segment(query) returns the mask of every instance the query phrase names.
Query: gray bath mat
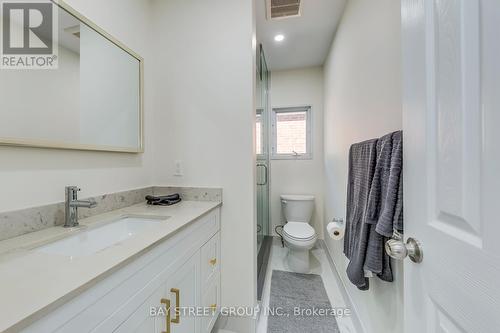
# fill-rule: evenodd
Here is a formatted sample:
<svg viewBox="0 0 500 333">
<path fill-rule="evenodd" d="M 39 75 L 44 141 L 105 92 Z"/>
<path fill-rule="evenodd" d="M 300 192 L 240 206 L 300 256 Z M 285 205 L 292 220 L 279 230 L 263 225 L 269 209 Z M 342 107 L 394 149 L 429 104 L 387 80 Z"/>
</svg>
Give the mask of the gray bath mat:
<svg viewBox="0 0 500 333">
<path fill-rule="evenodd" d="M 329 312 L 332 308 L 325 290 L 322 279 L 319 275 L 311 274 L 304 274 L 274 270 L 272 274 L 270 302 L 270 307 L 268 317 L 267 333 L 336 333 L 340 332 L 335 317 Z"/>
</svg>

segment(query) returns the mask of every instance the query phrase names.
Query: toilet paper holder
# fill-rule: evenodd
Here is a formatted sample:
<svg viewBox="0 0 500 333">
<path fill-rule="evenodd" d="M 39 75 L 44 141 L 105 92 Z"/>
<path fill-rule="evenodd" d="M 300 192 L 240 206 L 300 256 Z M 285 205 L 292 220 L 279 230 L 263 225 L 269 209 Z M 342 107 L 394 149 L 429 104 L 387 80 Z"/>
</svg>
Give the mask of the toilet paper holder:
<svg viewBox="0 0 500 333">
<path fill-rule="evenodd" d="M 332 223 L 337 223 L 339 225 L 343 226 L 344 222 L 344 219 L 342 218 L 333 218 L 332 221 Z M 340 231 L 336 230 L 334 231 L 333 232 L 333 236 L 338 236 L 340 235 Z"/>
</svg>

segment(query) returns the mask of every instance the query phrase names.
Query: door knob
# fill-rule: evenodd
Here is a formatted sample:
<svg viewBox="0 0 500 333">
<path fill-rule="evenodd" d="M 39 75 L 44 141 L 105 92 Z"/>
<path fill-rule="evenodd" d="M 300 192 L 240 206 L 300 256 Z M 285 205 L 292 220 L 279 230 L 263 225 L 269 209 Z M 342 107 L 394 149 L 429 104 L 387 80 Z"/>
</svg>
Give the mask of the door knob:
<svg viewBox="0 0 500 333">
<path fill-rule="evenodd" d="M 421 243 L 413 238 L 409 238 L 405 244 L 402 240 L 395 239 L 391 239 L 386 242 L 385 247 L 386 253 L 391 257 L 398 260 L 403 260 L 408 256 L 413 262 L 418 263 L 422 262 L 423 258 L 423 253 Z"/>
</svg>

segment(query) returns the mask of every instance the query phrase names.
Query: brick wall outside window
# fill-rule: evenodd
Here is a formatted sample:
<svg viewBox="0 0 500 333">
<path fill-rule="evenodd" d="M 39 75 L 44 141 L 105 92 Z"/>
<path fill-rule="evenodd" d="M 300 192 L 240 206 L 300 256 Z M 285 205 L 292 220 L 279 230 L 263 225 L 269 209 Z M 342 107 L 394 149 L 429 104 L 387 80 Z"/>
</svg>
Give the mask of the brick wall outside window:
<svg viewBox="0 0 500 333">
<path fill-rule="evenodd" d="M 276 154 L 292 154 L 295 152 L 299 154 L 303 154 L 307 153 L 307 122 L 307 116 L 306 112 L 285 112 L 276 114 Z"/>
<path fill-rule="evenodd" d="M 262 146 L 263 136 L 263 130 L 262 132 L 263 127 L 262 120 L 262 116 L 261 114 L 257 114 L 256 119 L 256 154 L 262 154 L 263 152 Z"/>
</svg>

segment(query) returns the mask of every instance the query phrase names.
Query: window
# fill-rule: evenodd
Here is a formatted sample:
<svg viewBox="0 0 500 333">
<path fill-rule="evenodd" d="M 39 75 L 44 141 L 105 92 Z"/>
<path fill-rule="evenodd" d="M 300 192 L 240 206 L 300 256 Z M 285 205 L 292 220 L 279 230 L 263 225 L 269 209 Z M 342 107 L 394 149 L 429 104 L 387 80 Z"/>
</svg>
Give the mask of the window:
<svg viewBox="0 0 500 333">
<path fill-rule="evenodd" d="M 312 159 L 311 148 L 311 107 L 302 107 L 280 108 L 273 109 L 272 118 L 273 136 L 272 159 Z"/>
</svg>

